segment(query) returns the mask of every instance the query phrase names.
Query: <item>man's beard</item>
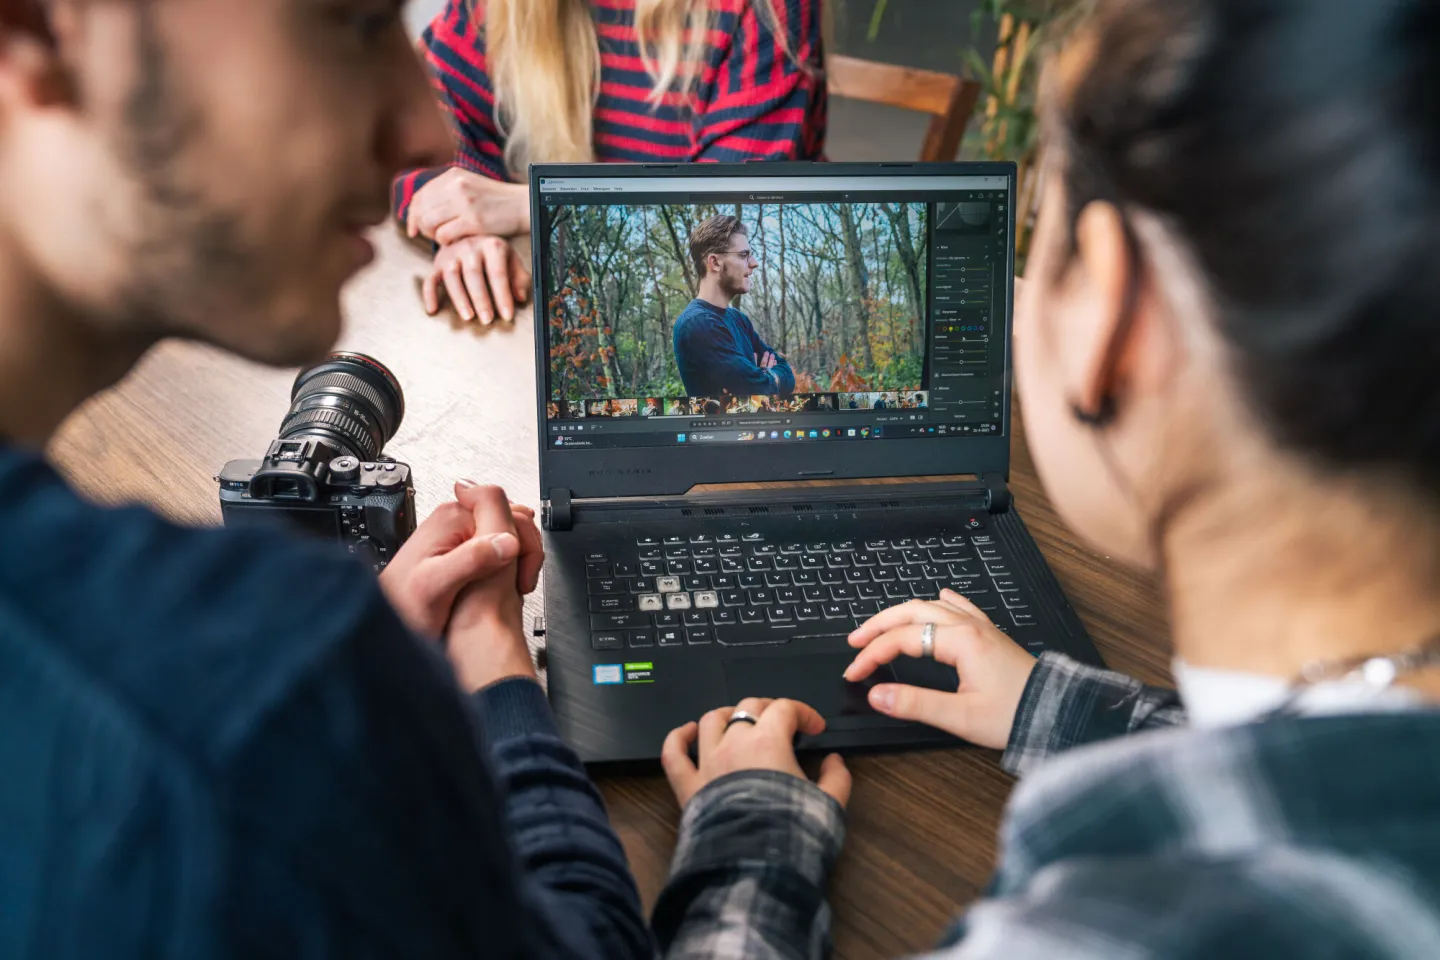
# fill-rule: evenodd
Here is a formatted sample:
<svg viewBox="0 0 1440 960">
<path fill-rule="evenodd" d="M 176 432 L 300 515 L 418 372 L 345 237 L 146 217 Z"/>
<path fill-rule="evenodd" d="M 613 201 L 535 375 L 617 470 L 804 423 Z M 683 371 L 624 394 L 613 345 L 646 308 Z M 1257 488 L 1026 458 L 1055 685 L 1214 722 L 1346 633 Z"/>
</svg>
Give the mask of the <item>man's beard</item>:
<svg viewBox="0 0 1440 960">
<path fill-rule="evenodd" d="M 123 328 L 152 336 L 201 336 L 204 318 L 252 306 L 258 300 L 256 255 L 243 244 L 237 215 L 218 209 L 199 189 L 183 182 L 181 158 L 204 128 L 199 112 L 183 103 L 169 72 L 164 46 L 159 37 L 151 2 L 135 4 L 137 82 L 126 103 L 116 141 L 119 160 L 138 188 L 139 202 L 131 223 L 116 231 L 116 241 L 127 248 L 123 260 L 128 273 L 113 309 Z"/>
</svg>

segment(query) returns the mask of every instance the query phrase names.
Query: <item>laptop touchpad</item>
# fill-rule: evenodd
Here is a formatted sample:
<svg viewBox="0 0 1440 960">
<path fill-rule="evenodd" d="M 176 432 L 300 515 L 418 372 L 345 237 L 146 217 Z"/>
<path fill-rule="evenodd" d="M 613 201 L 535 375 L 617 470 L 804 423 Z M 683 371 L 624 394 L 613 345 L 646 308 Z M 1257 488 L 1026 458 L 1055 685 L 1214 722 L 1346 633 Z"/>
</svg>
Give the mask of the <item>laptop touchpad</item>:
<svg viewBox="0 0 1440 960">
<path fill-rule="evenodd" d="M 854 660 L 854 652 L 780 657 L 726 659 L 723 663 L 730 703 L 735 704 L 746 697 L 787 698 L 807 703 L 825 717 L 875 714 L 867 702 L 868 689 L 879 683 L 895 682 L 896 677 L 889 665 L 882 666 L 863 682 L 851 683 L 843 679 L 843 670 Z"/>
</svg>

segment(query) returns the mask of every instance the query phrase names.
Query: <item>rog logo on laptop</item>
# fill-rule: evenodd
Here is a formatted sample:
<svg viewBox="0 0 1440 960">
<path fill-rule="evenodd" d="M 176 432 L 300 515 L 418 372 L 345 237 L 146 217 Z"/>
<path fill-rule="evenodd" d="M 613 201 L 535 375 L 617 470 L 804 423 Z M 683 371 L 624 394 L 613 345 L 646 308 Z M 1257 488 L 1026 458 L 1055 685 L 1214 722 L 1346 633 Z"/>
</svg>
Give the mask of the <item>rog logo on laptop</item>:
<svg viewBox="0 0 1440 960">
<path fill-rule="evenodd" d="M 638 467 L 633 468 L 601 469 L 592 469 L 587 472 L 591 476 L 641 475 L 647 475 L 653 473 L 652 468 Z"/>
</svg>

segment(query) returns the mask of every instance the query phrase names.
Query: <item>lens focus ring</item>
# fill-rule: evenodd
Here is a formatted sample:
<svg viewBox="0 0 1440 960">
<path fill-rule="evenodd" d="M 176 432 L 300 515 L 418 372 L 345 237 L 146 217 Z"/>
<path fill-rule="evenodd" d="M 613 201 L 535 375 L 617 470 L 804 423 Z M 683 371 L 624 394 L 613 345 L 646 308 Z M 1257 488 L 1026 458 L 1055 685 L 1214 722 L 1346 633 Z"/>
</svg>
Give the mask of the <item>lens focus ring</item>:
<svg viewBox="0 0 1440 960">
<path fill-rule="evenodd" d="M 291 412 L 282 423 L 279 433 L 282 440 L 313 432 L 316 428 L 327 429 L 341 437 L 352 446 L 355 453 L 362 461 L 373 461 L 381 449 L 371 431 L 357 415 L 346 409 L 334 406 L 318 406 Z"/>
<path fill-rule="evenodd" d="M 306 382 L 293 398 L 293 403 L 297 403 L 314 394 L 332 392 L 337 388 L 357 394 L 377 412 L 390 409 L 391 405 L 386 402 L 379 392 L 361 378 L 352 375 L 340 373 L 322 374 Z"/>
</svg>

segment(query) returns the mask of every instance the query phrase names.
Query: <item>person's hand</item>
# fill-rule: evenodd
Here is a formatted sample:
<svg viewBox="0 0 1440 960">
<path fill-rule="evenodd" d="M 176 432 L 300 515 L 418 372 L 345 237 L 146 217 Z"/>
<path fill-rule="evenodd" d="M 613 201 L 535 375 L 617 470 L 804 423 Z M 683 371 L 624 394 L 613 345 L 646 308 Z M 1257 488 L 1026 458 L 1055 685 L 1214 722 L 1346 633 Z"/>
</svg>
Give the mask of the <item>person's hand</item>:
<svg viewBox="0 0 1440 960">
<path fill-rule="evenodd" d="M 466 237 L 479 236 L 514 237 L 530 230 L 528 185 L 502 182 L 459 167 L 453 167 L 427 183 L 415 194 L 407 211 L 407 232 L 411 239 L 422 236 L 444 246 Z"/>
<path fill-rule="evenodd" d="M 532 276 L 509 243 L 497 236 L 470 236 L 441 247 L 435 254 L 431 272 L 422 283 L 422 297 L 427 314 L 434 315 L 440 310 L 440 288 L 442 284 L 457 312 L 466 322 L 478 318 L 482 324 L 491 324 L 497 315 L 506 321 L 514 320 L 516 305 L 527 301 Z"/>
<path fill-rule="evenodd" d="M 869 691 L 869 702 L 878 712 L 892 717 L 920 722 L 946 731 L 983 747 L 1006 748 L 1018 706 L 1036 659 L 994 627 L 983 612 L 962 595 L 948 589 L 941 592 L 939 601 L 909 601 L 875 615 L 849 635 L 849 645 L 862 649 L 843 675 L 852 683 L 866 679 L 880 666 L 902 655 L 921 656 L 921 634 L 925 623 L 936 623 L 933 650 L 936 660 L 956 667 L 960 678 L 959 690 L 952 693 L 900 684 L 878 684 Z"/>
<path fill-rule="evenodd" d="M 470 481 L 459 481 L 455 488 L 457 500 L 442 504 L 414 531 L 380 575 L 380 583 L 390 603 L 413 631 L 436 639 L 442 635 L 459 592 L 468 583 L 489 577 L 517 563 L 517 559 L 532 548 L 512 530 L 477 531 L 472 508 L 463 502 L 473 485 Z M 527 572 L 534 565 L 538 574 L 538 562 L 530 557 L 521 564 Z M 515 505 L 515 511 L 534 517 L 527 507 Z"/>
<path fill-rule="evenodd" d="M 745 770 L 773 770 L 806 779 L 795 755 L 793 743 L 797 731 L 815 736 L 826 727 L 823 718 L 811 707 L 798 701 L 747 698 L 734 707 L 720 707 L 705 714 L 698 723 L 692 722 L 672 731 L 664 742 L 660 761 L 681 808 L 707 784 L 730 773 Z M 823 760 L 816 784 L 843 806 L 848 802 L 851 789 L 851 776 L 839 754 L 831 754 Z M 739 722 L 725 726 L 737 710 L 757 718 L 757 723 Z M 698 742 L 698 766 L 689 756 L 690 747 Z"/>
<path fill-rule="evenodd" d="M 447 653 L 464 689 L 473 691 L 510 677 L 535 677 L 535 670 L 526 643 L 523 625 L 523 594 L 535 588 L 543 560 L 541 538 L 529 508 L 509 503 L 500 487 L 475 486 L 465 490 L 460 502 L 472 511 L 477 535 L 515 535 L 520 547 L 510 567 L 463 589 L 455 605 L 446 634 Z"/>
<path fill-rule="evenodd" d="M 768 351 L 761 355 L 757 355 L 757 365 L 762 369 L 769 370 L 775 367 L 779 363 L 774 353 Z"/>
</svg>

